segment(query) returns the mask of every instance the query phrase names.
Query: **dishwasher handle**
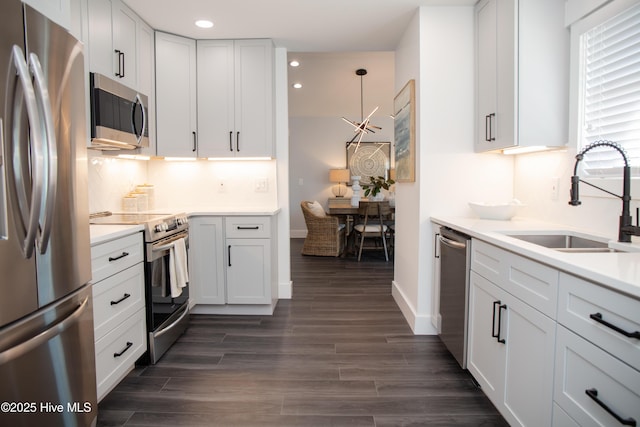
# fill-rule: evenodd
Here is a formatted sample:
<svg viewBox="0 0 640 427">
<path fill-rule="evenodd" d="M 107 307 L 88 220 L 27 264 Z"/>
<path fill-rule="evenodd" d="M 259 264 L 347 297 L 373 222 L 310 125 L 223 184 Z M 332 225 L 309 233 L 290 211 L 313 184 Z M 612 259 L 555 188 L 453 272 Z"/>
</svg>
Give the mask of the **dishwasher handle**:
<svg viewBox="0 0 640 427">
<path fill-rule="evenodd" d="M 460 242 L 453 240 L 450 239 L 440 234 L 439 238 L 441 243 L 447 246 L 451 247 L 455 249 L 466 249 L 466 243 Z"/>
</svg>

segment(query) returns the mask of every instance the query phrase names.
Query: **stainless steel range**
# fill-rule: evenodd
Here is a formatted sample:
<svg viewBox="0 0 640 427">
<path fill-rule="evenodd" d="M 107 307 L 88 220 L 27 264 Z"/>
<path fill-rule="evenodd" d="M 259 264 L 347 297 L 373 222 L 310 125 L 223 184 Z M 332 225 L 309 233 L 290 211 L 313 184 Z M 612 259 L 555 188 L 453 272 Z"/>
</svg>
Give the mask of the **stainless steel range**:
<svg viewBox="0 0 640 427">
<path fill-rule="evenodd" d="M 90 224 L 144 224 L 145 256 L 145 289 L 148 337 L 148 362 L 156 363 L 187 327 L 189 318 L 189 294 L 186 252 L 188 248 L 188 220 L 186 214 L 156 214 L 138 213 L 112 214 L 108 212 L 91 215 Z"/>
</svg>

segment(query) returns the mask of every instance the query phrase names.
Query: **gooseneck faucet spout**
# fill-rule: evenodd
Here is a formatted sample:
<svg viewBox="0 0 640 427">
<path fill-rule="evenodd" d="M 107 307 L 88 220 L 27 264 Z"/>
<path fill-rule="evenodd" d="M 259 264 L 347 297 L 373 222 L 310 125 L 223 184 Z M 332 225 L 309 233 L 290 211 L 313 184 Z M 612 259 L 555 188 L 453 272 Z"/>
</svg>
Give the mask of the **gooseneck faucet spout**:
<svg viewBox="0 0 640 427">
<path fill-rule="evenodd" d="M 595 142 L 582 149 L 576 156 L 576 161 L 574 167 L 574 172 L 571 178 L 571 185 L 569 205 L 576 206 L 582 205 L 579 199 L 579 181 L 584 183 L 621 199 L 623 204 L 622 213 L 620 217 L 618 241 L 627 243 L 631 242 L 631 235 L 640 236 L 639 209 L 636 212 L 636 226 L 632 225 L 632 218 L 630 214 L 630 208 L 631 194 L 630 190 L 631 176 L 630 168 L 628 159 L 624 149 L 614 142 L 604 140 Z M 618 195 L 588 182 L 581 180 L 578 174 L 578 164 L 584 157 L 585 153 L 597 147 L 609 147 L 615 149 L 622 157 L 624 161 L 623 174 L 623 192 L 622 196 Z"/>
</svg>

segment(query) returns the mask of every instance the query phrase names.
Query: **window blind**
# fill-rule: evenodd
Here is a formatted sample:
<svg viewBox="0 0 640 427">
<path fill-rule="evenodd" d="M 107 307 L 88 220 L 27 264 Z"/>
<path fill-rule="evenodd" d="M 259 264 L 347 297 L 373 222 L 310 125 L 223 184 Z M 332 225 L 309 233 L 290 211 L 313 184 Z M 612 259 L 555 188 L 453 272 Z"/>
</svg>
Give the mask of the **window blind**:
<svg viewBox="0 0 640 427">
<path fill-rule="evenodd" d="M 640 177 L 640 3 L 615 16 L 591 29 L 582 36 L 582 72 L 583 77 L 582 100 L 582 126 L 581 149 L 598 140 L 608 140 L 619 144 L 626 152 L 632 167 L 632 175 Z M 612 149 L 593 149 L 584 156 L 583 170 L 586 175 L 613 176 L 620 176 L 624 163 L 619 153 Z"/>
</svg>

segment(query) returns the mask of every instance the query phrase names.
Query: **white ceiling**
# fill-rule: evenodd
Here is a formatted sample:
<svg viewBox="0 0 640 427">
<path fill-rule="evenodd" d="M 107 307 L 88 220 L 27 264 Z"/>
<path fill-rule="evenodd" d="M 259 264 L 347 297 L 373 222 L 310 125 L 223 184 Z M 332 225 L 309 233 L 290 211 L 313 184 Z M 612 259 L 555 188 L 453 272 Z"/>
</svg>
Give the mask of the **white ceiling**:
<svg viewBox="0 0 640 427">
<path fill-rule="evenodd" d="M 277 46 L 286 48 L 291 52 L 382 51 L 392 51 L 418 7 L 430 5 L 472 5 L 477 0 L 177 0 L 123 0 L 126 4 L 155 29 L 198 39 L 272 38 Z M 198 19 L 209 19 L 215 24 L 212 29 L 198 29 L 193 23 Z"/>
<path fill-rule="evenodd" d="M 289 83 L 300 82 L 305 86 L 299 90 L 289 89 L 289 110 L 291 116 L 344 116 L 353 120 L 360 119 L 360 77 L 355 75 L 355 69 L 364 68 L 369 72 L 363 79 L 365 117 L 376 106 L 381 107 L 376 115 L 391 115 L 394 92 L 394 60 L 393 51 L 418 7 L 423 6 L 471 6 L 477 0 L 168 0 L 123 0 L 126 4 L 155 29 L 197 39 L 271 38 L 276 46 L 286 48 L 290 57 L 300 60 L 301 66 L 296 69 L 289 67 Z M 198 29 L 193 23 L 198 19 L 209 19 L 215 23 L 212 29 Z"/>
</svg>

